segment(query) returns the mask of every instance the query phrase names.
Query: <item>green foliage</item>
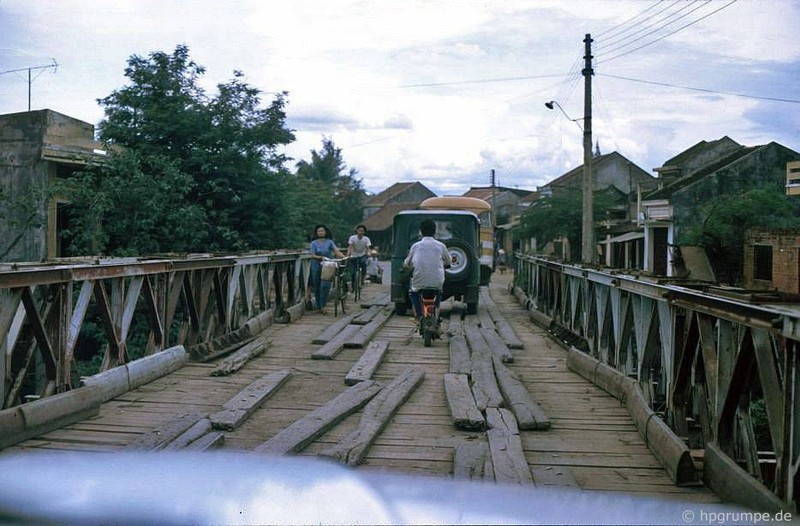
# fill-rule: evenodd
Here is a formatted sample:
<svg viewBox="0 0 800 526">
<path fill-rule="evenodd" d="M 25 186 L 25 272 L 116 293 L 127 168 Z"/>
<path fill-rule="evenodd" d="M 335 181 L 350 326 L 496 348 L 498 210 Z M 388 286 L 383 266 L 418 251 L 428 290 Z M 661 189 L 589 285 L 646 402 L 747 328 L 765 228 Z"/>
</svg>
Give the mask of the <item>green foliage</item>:
<svg viewBox="0 0 800 526">
<path fill-rule="evenodd" d="M 565 236 L 573 247 L 581 247 L 583 205 L 582 198 L 583 194 L 581 188 L 565 188 L 557 190 L 551 195 L 540 198 L 520 217 L 520 224 L 515 231 L 515 237 L 524 238 L 536 238 L 539 248 L 543 248 L 546 243 L 561 236 Z M 607 192 L 595 192 L 593 203 L 593 212 L 595 224 L 606 217 L 608 212 L 615 204 L 614 196 Z"/>
<path fill-rule="evenodd" d="M 744 237 L 746 229 L 757 226 L 782 228 L 800 226 L 800 206 L 796 200 L 784 194 L 781 188 L 763 188 L 746 191 L 740 194 L 719 196 L 699 206 L 696 215 L 696 221 L 681 228 L 678 243 L 684 245 L 695 245 L 704 247 L 713 265 L 720 281 L 733 284 L 740 283 L 742 274 Z"/>
<path fill-rule="evenodd" d="M 769 428 L 769 422 L 766 410 L 766 404 L 764 398 L 760 398 L 752 400 L 749 409 L 753 431 L 756 438 L 757 445 L 759 450 L 773 450 L 772 440 Z"/>
<path fill-rule="evenodd" d="M 347 171 L 340 149 L 336 147 L 331 139 L 323 138 L 321 153 L 311 150 L 311 162 L 301 161 L 297 163 L 296 183 L 294 187 L 293 198 L 298 207 L 296 218 L 305 228 L 308 235 L 312 235 L 313 225 L 321 223 L 326 225 L 334 232 L 334 239 L 342 249 L 354 228 L 362 219 L 362 207 L 366 194 L 354 168 Z"/>
<path fill-rule="evenodd" d="M 191 250 L 203 242 L 205 230 L 199 227 L 205 223 L 205 211 L 199 206 L 186 200 L 194 184 L 191 177 L 177 169 L 173 161 L 158 155 L 145 156 L 137 150 L 125 150 L 112 156 L 107 163 L 96 165 L 56 184 L 53 190 L 69 199 L 70 223 L 62 234 L 70 241 L 69 251 L 73 254 L 94 254 L 126 256 L 164 252 L 183 252 Z"/>
<path fill-rule="evenodd" d="M 198 83 L 206 70 L 190 59 L 187 46 L 177 46 L 173 54 L 155 52 L 146 57 L 132 56 L 125 71 L 130 84 L 97 101 L 104 107 L 105 118 L 100 125 L 100 138 L 115 147 L 111 162 L 71 183 L 69 199 L 84 195 L 83 204 L 94 195 L 94 205 L 85 214 L 76 205 L 77 226 L 84 230 L 95 224 L 94 232 L 77 235 L 88 236 L 95 252 L 136 254 L 154 251 L 239 251 L 277 247 L 283 240 L 280 236 L 264 235 L 264 229 L 279 231 L 281 206 L 286 187 L 281 180 L 287 175 L 280 168 L 287 159 L 276 150 L 295 139 L 292 132 L 285 127 L 285 93 L 278 94 L 264 109 L 261 105 L 260 91 L 244 82 L 242 73 L 236 71 L 231 81 L 217 85 L 218 95 L 209 98 Z M 135 208 L 139 211 L 134 218 L 127 219 L 117 209 L 130 213 Z M 110 177 L 108 185 L 99 179 Z M 175 229 L 177 235 L 163 235 Z M 164 192 L 171 196 L 149 195 Z"/>
</svg>

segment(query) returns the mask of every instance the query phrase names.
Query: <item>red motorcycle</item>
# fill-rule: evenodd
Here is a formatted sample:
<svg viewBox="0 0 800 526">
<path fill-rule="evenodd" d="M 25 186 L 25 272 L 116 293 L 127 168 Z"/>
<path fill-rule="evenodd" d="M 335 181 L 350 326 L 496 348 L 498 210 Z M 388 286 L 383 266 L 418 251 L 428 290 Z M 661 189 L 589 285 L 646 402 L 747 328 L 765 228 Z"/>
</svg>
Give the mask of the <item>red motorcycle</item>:
<svg viewBox="0 0 800 526">
<path fill-rule="evenodd" d="M 437 298 L 441 291 L 431 289 L 421 289 L 419 293 L 422 314 L 419 327 L 420 334 L 423 335 L 424 347 L 430 347 L 433 339 L 437 339 L 441 337 L 441 322 L 439 314 L 439 307 Z"/>
</svg>

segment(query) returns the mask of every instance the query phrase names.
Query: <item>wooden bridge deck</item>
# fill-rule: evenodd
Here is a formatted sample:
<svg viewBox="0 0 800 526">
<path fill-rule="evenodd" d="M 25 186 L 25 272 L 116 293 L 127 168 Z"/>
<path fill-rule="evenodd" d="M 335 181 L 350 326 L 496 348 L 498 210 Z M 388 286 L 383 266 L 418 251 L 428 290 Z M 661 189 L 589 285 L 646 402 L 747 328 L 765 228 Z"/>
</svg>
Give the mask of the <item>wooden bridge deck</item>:
<svg viewBox="0 0 800 526">
<path fill-rule="evenodd" d="M 216 364 L 190 363 L 179 370 L 103 404 L 97 416 L 8 448 L 0 454 L 43 449 L 95 451 L 119 450 L 147 432 L 186 412 L 218 412 L 223 404 L 250 383 L 268 373 L 290 368 L 293 376 L 238 429 L 225 433 L 224 450 L 253 450 L 276 433 L 345 390 L 344 377 L 364 350 L 346 348 L 332 360 L 311 360 L 311 352 L 319 347 L 310 342 L 334 317 L 310 313 L 290 325 L 274 324 L 267 329 L 273 345 L 230 377 L 209 377 Z M 549 431 L 521 431 L 524 452 L 530 468 L 567 467 L 582 490 L 610 491 L 652 497 L 672 497 L 694 502 L 718 502 L 718 498 L 705 487 L 676 487 L 644 444 L 623 404 L 566 368 L 566 352 L 529 321 L 526 313 L 507 292 L 511 275 L 496 275 L 490 290 L 491 296 L 524 345 L 524 349 L 514 351 L 514 363 L 510 365 L 551 420 Z M 452 476 L 454 447 L 460 444 L 487 440 L 485 433 L 457 430 L 451 421 L 442 380 L 450 365 L 446 340 L 435 341 L 431 348 L 425 348 L 409 317 L 394 316 L 385 324 L 375 338 L 390 341 L 389 351 L 373 379 L 389 381 L 410 365 L 424 368 L 426 379 L 401 408 L 371 448 L 359 470 L 380 470 L 445 477 Z M 359 414 L 355 413 L 309 446 L 301 455 L 315 455 L 338 442 L 358 426 Z M 368 285 L 364 295 L 369 298 L 389 291 L 386 285 Z"/>
</svg>

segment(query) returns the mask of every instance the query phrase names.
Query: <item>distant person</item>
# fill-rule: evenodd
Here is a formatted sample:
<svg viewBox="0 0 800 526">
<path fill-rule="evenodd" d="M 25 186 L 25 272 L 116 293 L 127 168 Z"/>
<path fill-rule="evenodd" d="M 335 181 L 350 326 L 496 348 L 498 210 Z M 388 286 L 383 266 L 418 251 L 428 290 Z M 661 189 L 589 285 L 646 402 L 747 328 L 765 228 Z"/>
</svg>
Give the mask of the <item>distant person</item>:
<svg viewBox="0 0 800 526">
<path fill-rule="evenodd" d="M 501 275 L 505 273 L 506 269 L 507 261 L 507 255 L 505 250 L 501 248 L 498 252 L 498 268 Z"/>
<path fill-rule="evenodd" d="M 314 288 L 316 307 L 321 314 L 326 314 L 325 306 L 326 306 L 332 283 L 331 281 L 322 279 L 322 262 L 324 258 L 344 257 L 344 255 L 333 242 L 330 230 L 324 224 L 320 224 L 315 227 L 315 238 L 311 241 L 309 251 L 312 257 L 311 268 L 311 281 Z"/>
<path fill-rule="evenodd" d="M 363 284 L 366 276 L 367 260 L 372 241 L 366 235 L 367 229 L 365 225 L 361 224 L 355 228 L 355 234 L 350 236 L 348 243 L 347 256 L 351 258 L 348 263 L 351 276 L 351 281 L 354 291 L 356 283 L 356 269 L 361 268 L 361 282 L 359 285 Z"/>
<path fill-rule="evenodd" d="M 377 250 L 371 250 L 369 258 L 367 260 L 367 265 L 366 270 L 367 276 L 370 282 L 371 283 L 382 284 L 382 269 L 379 261 L 378 254 Z"/>
<path fill-rule="evenodd" d="M 451 266 L 451 257 L 446 246 L 434 238 L 436 231 L 436 224 L 433 220 L 427 219 L 420 222 L 420 232 L 423 238 L 412 245 L 404 262 L 404 267 L 412 270 L 412 274 L 409 295 L 417 322 L 422 318 L 422 309 L 419 291 L 426 289 L 437 290 L 436 307 L 440 304 L 445 276 L 445 269 Z"/>
</svg>

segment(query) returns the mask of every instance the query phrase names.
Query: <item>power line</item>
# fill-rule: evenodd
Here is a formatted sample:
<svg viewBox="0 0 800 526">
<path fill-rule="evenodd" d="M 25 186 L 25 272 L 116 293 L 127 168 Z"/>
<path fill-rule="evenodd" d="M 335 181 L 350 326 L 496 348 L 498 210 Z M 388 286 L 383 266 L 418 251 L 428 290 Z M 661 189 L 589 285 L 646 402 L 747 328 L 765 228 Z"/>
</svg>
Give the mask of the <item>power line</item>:
<svg viewBox="0 0 800 526">
<path fill-rule="evenodd" d="M 600 37 L 608 33 L 612 33 L 612 35 L 615 35 L 614 30 L 632 21 L 657 6 L 660 2 L 660 0 L 656 0 L 656 2 L 646 9 L 638 13 L 632 17 L 602 32 L 598 33 L 596 37 Z M 621 32 L 617 32 L 616 34 L 620 34 Z M 627 29 L 622 31 L 627 31 Z"/>
<path fill-rule="evenodd" d="M 627 33 L 631 29 L 642 26 L 640 25 L 661 14 L 680 3 L 681 3 L 681 0 L 676 0 L 657 12 L 646 18 L 636 25 L 632 25 L 624 31 L 620 33 L 614 38 L 609 38 L 607 42 L 598 43 L 598 51 L 602 50 L 603 46 L 610 46 L 615 44 L 620 41 L 624 40 L 629 37 L 621 37 L 622 34 Z M 653 23 L 649 26 L 645 26 L 645 28 L 653 26 Z M 633 34 L 639 33 L 638 31 Z M 658 21 L 654 22 L 658 24 Z"/>
<path fill-rule="evenodd" d="M 498 82 L 505 82 L 525 80 L 566 77 L 568 75 L 562 74 L 548 74 L 544 75 L 524 76 L 479 79 L 455 81 L 429 83 L 409 84 L 396 86 L 396 88 L 436 87 L 443 86 L 455 85 L 476 84 Z"/>
<path fill-rule="evenodd" d="M 650 25 L 644 27 L 629 36 L 632 37 L 647 30 L 657 24 L 662 23 L 660 26 L 636 38 L 632 38 L 608 49 L 604 50 L 604 54 L 610 54 L 627 47 L 638 41 L 658 32 L 708 5 L 707 0 L 695 0 L 692 2 L 688 2 L 681 8 L 665 17 L 665 18 Z M 703 3 L 686 13 L 673 20 L 667 21 L 699 1 L 702 1 Z"/>
<path fill-rule="evenodd" d="M 635 48 L 601 61 L 597 61 L 596 64 L 609 62 L 653 44 L 687 28 L 713 15 L 737 2 L 739 0 L 731 0 L 729 3 L 679 28 L 657 39 L 653 40 Z"/>
<path fill-rule="evenodd" d="M 602 73 L 596 73 L 596 75 L 634 82 L 659 86 L 689 90 L 707 93 L 734 96 L 752 99 L 800 104 L 800 100 L 759 96 L 718 90 L 714 90 L 689 86 L 676 85 L 667 83 L 652 81 Z"/>
</svg>

